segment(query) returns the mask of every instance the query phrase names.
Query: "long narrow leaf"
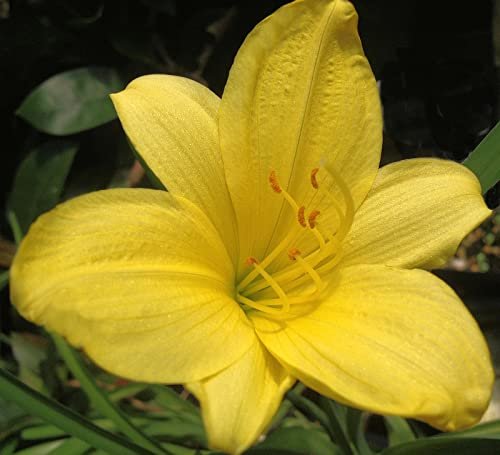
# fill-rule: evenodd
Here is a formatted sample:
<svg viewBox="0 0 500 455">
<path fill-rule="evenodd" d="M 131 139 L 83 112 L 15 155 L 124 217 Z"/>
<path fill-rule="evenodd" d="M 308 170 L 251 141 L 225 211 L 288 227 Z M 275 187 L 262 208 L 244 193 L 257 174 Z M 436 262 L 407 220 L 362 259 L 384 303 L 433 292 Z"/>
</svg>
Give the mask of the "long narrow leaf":
<svg viewBox="0 0 500 455">
<path fill-rule="evenodd" d="M 50 334 L 60 354 L 68 367 L 73 374 L 79 381 L 81 386 L 97 410 L 104 416 L 113 421 L 119 430 L 137 444 L 156 454 L 166 454 L 165 450 L 161 448 L 158 444 L 147 436 L 138 428 L 132 424 L 108 398 L 104 392 L 98 388 L 95 382 L 80 358 L 79 354 L 72 348 L 58 335 Z"/>
<path fill-rule="evenodd" d="M 92 446 L 113 455 L 137 455 L 151 453 L 139 446 L 120 437 L 101 429 L 70 409 L 27 387 L 14 376 L 3 369 L 0 369 L 0 396 L 16 404 L 31 414 L 57 426 L 67 433 L 80 439 Z"/>
<path fill-rule="evenodd" d="M 481 184 L 484 194 L 500 180 L 500 124 L 499 122 L 470 154 L 463 163 L 467 167 L 475 173 Z"/>
</svg>

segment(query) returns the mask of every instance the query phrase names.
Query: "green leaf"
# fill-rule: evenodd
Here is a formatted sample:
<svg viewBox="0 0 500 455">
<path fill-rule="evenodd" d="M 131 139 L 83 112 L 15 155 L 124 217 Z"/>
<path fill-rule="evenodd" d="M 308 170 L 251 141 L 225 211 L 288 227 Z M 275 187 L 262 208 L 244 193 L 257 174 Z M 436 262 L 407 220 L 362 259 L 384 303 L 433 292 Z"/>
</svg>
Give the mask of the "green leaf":
<svg viewBox="0 0 500 455">
<path fill-rule="evenodd" d="M 30 93 L 21 104 L 16 113 L 37 129 L 43 132 L 55 135 L 68 135 L 91 129 L 104 124 L 116 118 L 116 113 L 109 97 L 109 94 L 122 90 L 125 84 L 118 72 L 112 68 L 102 67 L 85 67 L 64 72 L 56 75 L 43 82 Z"/>
<path fill-rule="evenodd" d="M 467 167 L 477 176 L 481 184 L 483 195 L 500 180 L 500 121 L 470 154 L 463 163 Z"/>
<path fill-rule="evenodd" d="M 98 388 L 90 373 L 82 361 L 78 353 L 72 348 L 58 335 L 50 334 L 61 356 L 72 373 L 79 381 L 82 388 L 92 403 L 99 412 L 113 421 L 119 430 L 137 444 L 154 453 L 158 454 L 162 454 L 166 453 L 158 444 L 143 433 L 139 428 L 132 424 L 128 418 L 109 400 L 107 396 L 102 390 Z"/>
<path fill-rule="evenodd" d="M 0 291 L 6 286 L 9 280 L 9 271 L 7 270 L 0 272 Z"/>
<path fill-rule="evenodd" d="M 85 442 L 79 439 L 75 438 L 68 438 L 62 442 L 59 446 L 50 452 L 50 455 L 81 455 L 87 452 L 91 447 Z"/>
<path fill-rule="evenodd" d="M 500 439 L 500 420 L 484 423 L 462 431 L 452 432 L 441 435 L 440 437 L 455 438 L 467 437 L 467 438 L 471 437 L 495 439 Z"/>
<path fill-rule="evenodd" d="M 406 420 L 400 417 L 396 416 L 384 416 L 385 424 L 388 432 L 389 446 L 391 446 L 415 440 L 416 439 L 415 435 Z"/>
<path fill-rule="evenodd" d="M 13 437 L 3 440 L 0 444 L 0 455 L 10 455 L 14 453 L 19 441 L 15 438 Z"/>
<path fill-rule="evenodd" d="M 46 455 L 50 454 L 59 447 L 60 447 L 64 440 L 55 440 L 57 441 L 44 442 L 16 452 L 17 455 Z"/>
<path fill-rule="evenodd" d="M 46 339 L 34 336 L 14 332 L 10 336 L 11 346 L 14 357 L 18 364 L 19 368 L 18 376 L 20 380 L 32 388 L 43 393 L 45 388 L 41 374 L 40 365 L 47 357 L 47 351 L 46 347 L 43 343 Z"/>
<path fill-rule="evenodd" d="M 291 454 L 301 454 L 330 455 L 343 454 L 339 447 L 332 443 L 324 432 L 313 429 L 306 429 L 299 427 L 291 427 L 289 428 L 282 428 L 273 432 L 266 438 L 264 442 L 245 452 L 245 455 L 249 455 L 261 453 L 268 453 L 267 450 L 281 450 L 286 451 Z"/>
<path fill-rule="evenodd" d="M 381 454 L 384 455 L 439 455 L 443 454 L 464 455 L 490 455 L 500 453 L 500 440 L 496 439 L 469 438 L 432 437 L 428 438 L 419 439 L 415 441 L 397 445 L 384 450 Z"/>
<path fill-rule="evenodd" d="M 192 414 L 198 416 L 200 415 L 199 410 L 194 404 L 183 398 L 171 388 L 167 386 L 159 385 L 152 385 L 151 388 L 155 394 L 154 402 L 159 406 L 165 409 L 177 412 L 187 412 Z"/>
<path fill-rule="evenodd" d="M 15 233 L 18 228 L 22 235 L 26 233 L 30 225 L 38 215 L 52 208 L 58 203 L 62 193 L 64 185 L 78 147 L 76 143 L 65 140 L 56 140 L 47 142 L 31 151 L 19 166 L 14 181 L 13 188 L 7 203 L 8 218 Z"/>
<path fill-rule="evenodd" d="M 0 368 L 0 396 L 18 405 L 27 412 L 57 426 L 67 433 L 87 442 L 91 446 L 106 451 L 112 455 L 123 455 L 146 454 L 150 453 L 141 447 L 111 433 L 107 432 L 96 426 L 83 417 L 55 401 L 44 396 L 26 386 L 11 374 Z"/>
</svg>

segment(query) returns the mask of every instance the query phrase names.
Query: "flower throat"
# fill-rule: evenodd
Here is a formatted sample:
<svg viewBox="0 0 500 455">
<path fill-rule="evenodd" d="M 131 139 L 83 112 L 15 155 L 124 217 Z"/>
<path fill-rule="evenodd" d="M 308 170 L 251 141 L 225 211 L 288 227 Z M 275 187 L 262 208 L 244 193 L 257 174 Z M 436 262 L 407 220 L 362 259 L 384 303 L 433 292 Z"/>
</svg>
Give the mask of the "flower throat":
<svg viewBox="0 0 500 455">
<path fill-rule="evenodd" d="M 271 315 L 285 316 L 291 312 L 293 306 L 316 301 L 326 286 L 323 277 L 339 263 L 341 243 L 351 227 L 354 213 L 354 205 L 352 197 L 347 186 L 339 174 L 334 169 L 321 167 L 321 173 L 326 174 L 322 182 L 318 182 L 319 168 L 312 169 L 310 177 L 310 183 L 313 189 L 328 201 L 329 207 L 335 211 L 337 228 L 330 232 L 322 225 L 319 210 L 312 210 L 307 214 L 304 205 L 299 206 L 290 194 L 282 188 L 274 170 L 269 174 L 269 183 L 272 190 L 283 198 L 295 215 L 295 222 L 288 233 L 270 253 L 260 261 L 254 257 L 246 258 L 246 265 L 253 268 L 237 285 L 236 299 L 244 308 L 257 310 Z M 305 233 L 315 238 L 316 248 L 304 255 L 297 247 L 298 238 Z M 278 271 L 270 273 L 266 270 L 285 252 L 290 263 Z M 334 194 L 327 188 L 326 179 L 333 181 L 342 195 L 344 202 L 344 210 L 339 204 Z M 258 298 L 270 290 L 276 295 L 271 298 Z M 293 292 L 297 288 L 301 290 Z"/>
</svg>

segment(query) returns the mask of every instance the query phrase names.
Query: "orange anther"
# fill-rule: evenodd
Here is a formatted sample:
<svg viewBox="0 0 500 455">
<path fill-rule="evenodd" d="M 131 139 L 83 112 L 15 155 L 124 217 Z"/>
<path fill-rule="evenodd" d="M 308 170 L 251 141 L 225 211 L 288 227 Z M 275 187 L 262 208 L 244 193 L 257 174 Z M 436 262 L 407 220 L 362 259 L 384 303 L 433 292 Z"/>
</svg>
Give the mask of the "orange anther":
<svg viewBox="0 0 500 455">
<path fill-rule="evenodd" d="M 274 170 L 270 172 L 269 178 L 269 182 L 273 191 L 274 191 L 279 194 L 280 193 L 282 192 L 282 189 L 278 181 L 275 171 Z"/>
<path fill-rule="evenodd" d="M 259 262 L 256 258 L 252 257 L 248 257 L 245 262 L 246 265 L 249 266 L 256 264 L 260 263 Z"/>
<path fill-rule="evenodd" d="M 288 253 L 288 256 L 290 260 L 296 260 L 296 257 L 301 254 L 299 250 L 298 249 L 294 247 L 295 248 L 290 249 Z"/>
<path fill-rule="evenodd" d="M 305 207 L 303 206 L 301 206 L 298 210 L 297 216 L 299 224 L 303 227 L 307 227 L 305 220 Z"/>
<path fill-rule="evenodd" d="M 316 210 L 312 210 L 314 211 L 311 211 L 308 218 L 308 222 L 311 229 L 314 229 L 316 225 L 316 220 L 319 215 L 320 215 L 320 211 Z"/>
<path fill-rule="evenodd" d="M 313 187 L 313 188 L 318 189 L 319 186 L 317 180 L 316 176 L 319 170 L 319 168 L 314 168 L 311 172 L 311 183 Z"/>
</svg>

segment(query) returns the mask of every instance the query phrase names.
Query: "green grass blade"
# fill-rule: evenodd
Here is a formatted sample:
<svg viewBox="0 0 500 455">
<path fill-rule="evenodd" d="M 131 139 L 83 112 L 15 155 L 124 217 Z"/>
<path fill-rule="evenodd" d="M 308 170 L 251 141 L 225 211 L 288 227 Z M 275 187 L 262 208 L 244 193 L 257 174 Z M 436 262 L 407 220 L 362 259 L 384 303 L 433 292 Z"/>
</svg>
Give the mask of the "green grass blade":
<svg viewBox="0 0 500 455">
<path fill-rule="evenodd" d="M 59 353 L 72 373 L 79 381 L 81 386 L 95 407 L 97 411 L 114 422 L 118 430 L 119 430 L 137 444 L 156 454 L 166 454 L 165 450 L 130 422 L 113 403 L 109 400 L 107 396 L 102 390 L 98 388 L 90 373 L 82 361 L 78 353 L 71 347 L 59 335 L 50 334 L 57 348 Z"/>
<path fill-rule="evenodd" d="M 463 163 L 467 167 L 477 176 L 481 184 L 483 195 L 500 180 L 500 121 L 470 154 Z"/>
<path fill-rule="evenodd" d="M 91 446 L 102 450 L 112 455 L 132 455 L 149 454 L 150 452 L 137 445 L 111 433 L 107 432 L 96 426 L 75 412 L 51 399 L 31 389 L 25 385 L 14 376 L 3 369 L 0 369 L 0 396 L 16 404 L 31 414 L 57 426 L 69 434 L 86 442 Z"/>
</svg>

